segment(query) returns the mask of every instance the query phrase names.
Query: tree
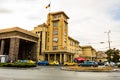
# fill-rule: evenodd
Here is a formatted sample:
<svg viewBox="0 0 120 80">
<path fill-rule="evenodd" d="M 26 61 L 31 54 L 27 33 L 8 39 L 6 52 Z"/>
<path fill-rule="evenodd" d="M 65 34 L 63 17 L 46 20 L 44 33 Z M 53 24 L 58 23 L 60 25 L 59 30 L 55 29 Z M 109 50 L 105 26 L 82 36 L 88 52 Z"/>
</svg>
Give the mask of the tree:
<svg viewBox="0 0 120 80">
<path fill-rule="evenodd" d="M 111 61 L 115 62 L 115 63 L 119 61 L 120 57 L 119 53 L 120 55 L 120 50 L 113 48 L 114 49 L 110 49 L 105 52 L 107 54 L 107 58 L 109 62 Z"/>
</svg>

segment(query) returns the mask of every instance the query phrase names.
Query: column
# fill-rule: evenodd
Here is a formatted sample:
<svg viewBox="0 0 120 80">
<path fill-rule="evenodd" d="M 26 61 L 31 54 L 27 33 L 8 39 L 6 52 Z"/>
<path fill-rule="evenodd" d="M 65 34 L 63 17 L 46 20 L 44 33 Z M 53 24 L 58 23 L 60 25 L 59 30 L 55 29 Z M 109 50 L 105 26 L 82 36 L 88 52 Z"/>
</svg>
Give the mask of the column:
<svg viewBox="0 0 120 80">
<path fill-rule="evenodd" d="M 68 61 L 67 60 L 66 54 L 64 52 L 64 62 Z"/>
<path fill-rule="evenodd" d="M 56 52 L 54 55 L 54 59 L 56 62 Z"/>
<path fill-rule="evenodd" d="M 60 53 L 60 63 L 62 63 L 62 53 Z"/>
<path fill-rule="evenodd" d="M 73 60 L 73 55 L 71 53 L 71 63 Z"/>
<path fill-rule="evenodd" d="M 50 59 L 50 54 L 48 52 L 48 62 Z"/>
<path fill-rule="evenodd" d="M 10 46 L 9 53 L 9 57 L 11 62 L 16 61 L 18 58 L 19 46 L 19 38 L 11 38 L 10 41 Z"/>
<path fill-rule="evenodd" d="M 5 41 L 3 39 L 1 42 L 1 46 L 0 49 L 1 47 L 0 51 L 0 55 L 3 55 L 4 51 L 4 49 Z"/>
<path fill-rule="evenodd" d="M 32 55 L 31 59 L 35 61 L 37 61 L 37 43 L 33 43 L 33 45 L 31 47 L 32 50 L 30 51 Z"/>
</svg>

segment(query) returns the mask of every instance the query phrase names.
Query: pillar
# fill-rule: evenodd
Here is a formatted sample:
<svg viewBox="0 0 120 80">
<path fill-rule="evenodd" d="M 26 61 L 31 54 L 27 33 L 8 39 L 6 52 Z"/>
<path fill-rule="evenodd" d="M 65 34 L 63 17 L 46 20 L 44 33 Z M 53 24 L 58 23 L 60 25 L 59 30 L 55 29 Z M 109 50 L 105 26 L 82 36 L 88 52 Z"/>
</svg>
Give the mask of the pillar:
<svg viewBox="0 0 120 80">
<path fill-rule="evenodd" d="M 17 38 L 11 38 L 10 40 L 10 44 L 9 55 L 10 62 L 11 60 L 12 62 L 17 60 L 18 59 L 19 47 L 19 40 L 21 39 Z"/>
<path fill-rule="evenodd" d="M 54 55 L 54 59 L 56 62 L 56 52 Z"/>
<path fill-rule="evenodd" d="M 50 59 L 50 54 L 48 52 L 48 62 Z"/>
<path fill-rule="evenodd" d="M 30 59 L 35 60 L 33 61 L 37 61 L 37 43 L 33 43 L 33 45 L 31 47 L 32 51 L 31 49 L 31 55 L 32 55 Z"/>
<path fill-rule="evenodd" d="M 73 55 L 71 53 L 71 63 L 73 60 Z"/>
<path fill-rule="evenodd" d="M 62 53 L 60 53 L 60 63 L 62 63 Z"/>
<path fill-rule="evenodd" d="M 1 42 L 1 46 L 0 49 L 1 47 L 0 51 L 0 55 L 3 55 L 4 51 L 4 49 L 5 41 L 3 39 Z"/>
<path fill-rule="evenodd" d="M 64 52 L 64 62 L 68 61 L 67 60 L 66 54 Z"/>
</svg>

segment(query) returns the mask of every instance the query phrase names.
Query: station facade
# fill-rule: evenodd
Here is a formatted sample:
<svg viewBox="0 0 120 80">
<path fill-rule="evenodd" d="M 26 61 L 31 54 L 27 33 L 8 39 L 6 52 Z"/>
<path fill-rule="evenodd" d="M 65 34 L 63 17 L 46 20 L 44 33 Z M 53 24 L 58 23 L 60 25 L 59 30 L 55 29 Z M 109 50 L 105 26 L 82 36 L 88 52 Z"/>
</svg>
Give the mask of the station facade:
<svg viewBox="0 0 120 80">
<path fill-rule="evenodd" d="M 95 54 L 96 50 L 94 48 L 90 47 L 88 47 L 90 52 L 87 52 L 87 54 L 92 54 L 92 56 L 90 55 L 87 56 L 84 52 L 86 51 L 81 51 L 86 49 L 86 47 L 81 47 L 79 41 L 78 41 L 74 39 L 68 35 L 68 21 L 69 17 L 62 11 L 58 11 L 60 12 L 53 12 L 48 14 L 46 23 L 44 23 L 35 27 L 34 26 L 34 30 L 32 32 L 38 35 L 39 39 L 38 42 L 38 46 L 37 51 L 38 59 L 41 60 L 54 61 L 56 60 L 60 62 L 60 63 L 68 61 L 74 61 L 72 60 L 76 57 L 83 57 L 82 55 L 87 58 L 91 60 L 94 56 L 95 59 Z"/>
<path fill-rule="evenodd" d="M 72 62 L 75 57 L 79 57 L 83 55 L 89 57 L 95 57 L 95 49 L 91 47 L 89 47 L 90 53 L 88 52 L 86 53 L 92 54 L 92 56 L 87 54 L 85 54 L 85 48 L 87 47 L 81 47 L 79 41 L 78 41 L 74 39 L 68 35 L 68 21 L 69 17 L 62 11 L 58 11 L 60 12 L 55 12 L 49 13 L 47 17 L 47 21 L 44 23 L 33 28 L 35 29 L 31 31 L 29 31 L 16 27 L 13 28 L 0 30 L 0 55 L 9 55 L 10 60 L 14 60 L 13 61 L 20 59 L 26 59 L 39 60 L 56 61 L 56 60 L 60 62 L 61 63 L 68 61 Z M 91 59 L 93 58 L 89 58 Z"/>
</svg>

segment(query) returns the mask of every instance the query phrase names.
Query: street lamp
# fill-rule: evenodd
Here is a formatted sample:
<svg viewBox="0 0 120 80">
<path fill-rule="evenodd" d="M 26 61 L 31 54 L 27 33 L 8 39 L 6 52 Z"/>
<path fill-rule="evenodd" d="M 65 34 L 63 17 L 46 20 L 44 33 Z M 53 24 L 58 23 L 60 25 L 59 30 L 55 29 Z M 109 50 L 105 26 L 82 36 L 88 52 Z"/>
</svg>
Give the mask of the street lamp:
<svg viewBox="0 0 120 80">
<path fill-rule="evenodd" d="M 110 40 L 110 35 L 111 31 L 109 30 L 110 31 L 104 33 L 107 33 L 108 37 L 108 41 L 109 49 L 111 49 Z"/>
<path fill-rule="evenodd" d="M 100 44 L 104 44 L 104 42 L 100 42 Z"/>
</svg>

